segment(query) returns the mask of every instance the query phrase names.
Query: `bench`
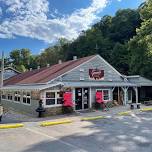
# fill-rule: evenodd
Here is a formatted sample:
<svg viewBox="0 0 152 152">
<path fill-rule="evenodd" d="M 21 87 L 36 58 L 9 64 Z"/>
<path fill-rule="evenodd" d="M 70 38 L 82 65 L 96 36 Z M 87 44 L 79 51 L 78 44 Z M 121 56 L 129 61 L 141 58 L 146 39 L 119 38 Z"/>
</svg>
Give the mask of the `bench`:
<svg viewBox="0 0 152 152">
<path fill-rule="evenodd" d="M 147 106 L 152 105 L 152 100 L 148 100 L 150 101 L 144 101 L 144 104 Z"/>
<path fill-rule="evenodd" d="M 141 103 L 132 103 L 130 104 L 130 108 L 131 110 L 135 109 L 136 106 L 137 109 L 141 109 L 140 108 Z"/>
</svg>

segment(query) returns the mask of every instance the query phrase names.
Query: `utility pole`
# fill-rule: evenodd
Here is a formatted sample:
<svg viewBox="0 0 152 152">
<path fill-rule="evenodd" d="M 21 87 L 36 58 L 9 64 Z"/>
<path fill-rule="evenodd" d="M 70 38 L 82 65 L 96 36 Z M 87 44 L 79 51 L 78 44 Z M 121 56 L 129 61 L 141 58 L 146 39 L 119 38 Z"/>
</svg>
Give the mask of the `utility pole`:
<svg viewBox="0 0 152 152">
<path fill-rule="evenodd" d="M 3 86 L 4 72 L 4 52 L 2 51 L 1 65 L 1 70 L 0 83 L 0 88 L 4 87 Z"/>
</svg>

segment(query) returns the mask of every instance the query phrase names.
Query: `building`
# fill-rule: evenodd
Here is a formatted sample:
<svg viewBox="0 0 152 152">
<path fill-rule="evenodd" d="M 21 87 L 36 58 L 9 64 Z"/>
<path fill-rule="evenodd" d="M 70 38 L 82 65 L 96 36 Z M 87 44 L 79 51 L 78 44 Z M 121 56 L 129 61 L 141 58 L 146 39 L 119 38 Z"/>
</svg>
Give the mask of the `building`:
<svg viewBox="0 0 152 152">
<path fill-rule="evenodd" d="M 46 67 L 23 73 L 19 74 L 8 79 L 4 81 L 4 86 L 1 90 L 2 98 L 2 104 L 7 107 L 11 107 L 19 111 L 36 115 L 35 109 L 38 107 L 38 103 L 41 98 L 43 100 L 43 104 L 46 110 L 46 115 L 58 114 L 61 113 L 62 107 L 61 99 L 63 94 L 61 92 L 71 91 L 72 95 L 72 100 L 74 104 L 74 110 L 83 110 L 94 107 L 95 99 L 95 95 L 97 91 L 103 92 L 103 101 L 110 101 L 117 100 L 118 104 L 125 105 L 133 102 L 138 103 L 141 99 L 146 98 L 152 98 L 152 81 L 147 79 L 140 76 L 125 76 L 121 74 L 113 67 L 99 55 L 94 55 L 92 56 L 77 59 L 76 56 L 73 60 L 61 63 L 61 61 L 57 64 L 50 67 Z"/>
<path fill-rule="evenodd" d="M 5 68 L 4 69 L 4 80 L 5 80 L 16 75 L 22 73 L 17 70 L 11 67 L 7 67 Z M 1 74 L 1 69 L 0 72 Z"/>
</svg>

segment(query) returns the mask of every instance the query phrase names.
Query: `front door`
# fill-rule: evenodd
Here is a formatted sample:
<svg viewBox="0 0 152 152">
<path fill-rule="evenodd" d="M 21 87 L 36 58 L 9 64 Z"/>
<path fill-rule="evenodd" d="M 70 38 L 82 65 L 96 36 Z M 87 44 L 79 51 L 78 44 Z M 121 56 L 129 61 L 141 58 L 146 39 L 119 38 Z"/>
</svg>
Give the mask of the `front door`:
<svg viewBox="0 0 152 152">
<path fill-rule="evenodd" d="M 88 109 L 89 107 L 89 89 L 87 88 L 76 88 L 75 91 L 75 110 L 79 110 Z"/>
</svg>

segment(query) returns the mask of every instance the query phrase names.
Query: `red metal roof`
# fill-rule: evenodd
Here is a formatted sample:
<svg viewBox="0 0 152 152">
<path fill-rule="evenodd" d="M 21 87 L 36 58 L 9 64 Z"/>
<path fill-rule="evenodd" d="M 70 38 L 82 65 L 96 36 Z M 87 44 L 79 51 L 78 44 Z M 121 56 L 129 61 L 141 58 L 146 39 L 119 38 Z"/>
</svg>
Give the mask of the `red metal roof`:
<svg viewBox="0 0 152 152">
<path fill-rule="evenodd" d="M 6 86 L 6 85 L 23 84 L 41 83 L 45 83 L 52 80 L 53 79 L 69 71 L 83 63 L 89 60 L 95 56 L 96 55 L 92 55 L 92 56 L 81 58 L 76 60 L 72 60 L 65 62 L 64 62 L 60 64 L 56 64 L 50 67 L 46 67 L 39 69 L 38 69 L 31 71 L 25 72 L 12 77 L 4 81 L 4 85 Z"/>
</svg>

